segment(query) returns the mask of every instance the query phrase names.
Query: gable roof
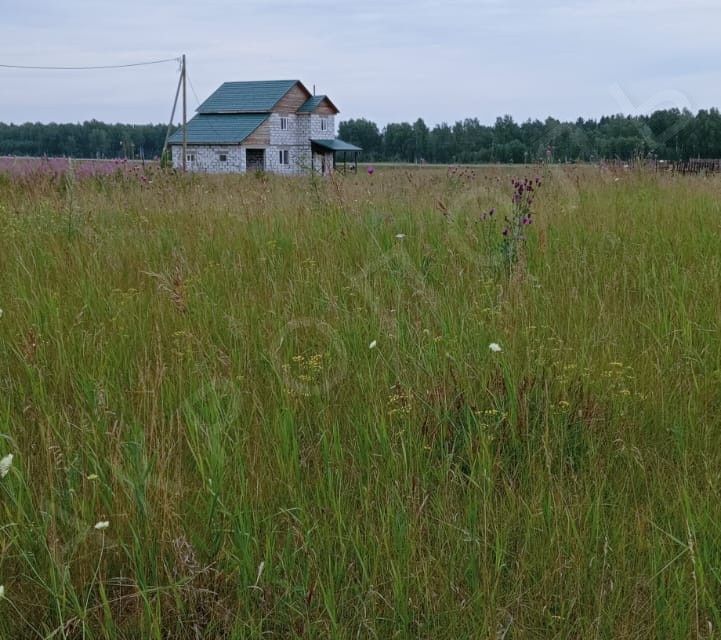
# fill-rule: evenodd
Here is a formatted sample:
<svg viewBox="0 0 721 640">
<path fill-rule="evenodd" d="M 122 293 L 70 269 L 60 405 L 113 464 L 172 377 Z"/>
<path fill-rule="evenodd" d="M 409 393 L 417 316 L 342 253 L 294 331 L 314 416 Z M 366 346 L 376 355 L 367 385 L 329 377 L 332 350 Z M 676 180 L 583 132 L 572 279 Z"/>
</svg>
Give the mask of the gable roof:
<svg viewBox="0 0 721 640">
<path fill-rule="evenodd" d="M 268 119 L 269 114 L 198 114 L 187 123 L 187 143 L 192 144 L 239 144 Z M 169 144 L 182 144 L 184 135 L 181 127 L 171 135 L 168 141 Z"/>
<path fill-rule="evenodd" d="M 200 105 L 196 111 L 201 114 L 254 113 L 265 113 L 270 112 L 292 87 L 298 84 L 308 93 L 304 86 L 297 80 L 278 80 L 270 81 L 225 82 Z"/>
<path fill-rule="evenodd" d="M 319 105 L 325 100 L 336 113 L 340 112 L 330 99 L 325 95 L 319 95 L 317 96 L 313 96 L 306 101 L 298 110 L 298 113 L 310 113 L 314 112 Z"/>
</svg>

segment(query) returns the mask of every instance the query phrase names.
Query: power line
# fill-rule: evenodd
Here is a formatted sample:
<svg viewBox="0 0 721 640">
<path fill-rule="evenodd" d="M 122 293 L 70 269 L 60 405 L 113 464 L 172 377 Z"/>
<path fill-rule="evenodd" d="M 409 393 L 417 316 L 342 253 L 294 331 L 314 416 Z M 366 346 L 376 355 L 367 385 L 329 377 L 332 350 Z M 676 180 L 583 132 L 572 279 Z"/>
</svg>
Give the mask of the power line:
<svg viewBox="0 0 721 640">
<path fill-rule="evenodd" d="M 172 58 L 135 63 L 112 65 L 80 66 L 42 66 L 20 65 L 0 64 L 0 68 L 32 70 L 91 70 L 114 69 L 154 65 L 170 62 L 181 62 L 181 57 Z"/>
<path fill-rule="evenodd" d="M 197 105 L 198 103 L 198 108 L 200 105 L 200 101 L 198 97 L 198 95 L 193 85 L 192 80 L 188 74 L 188 81 L 189 83 L 196 100 Z"/>
</svg>

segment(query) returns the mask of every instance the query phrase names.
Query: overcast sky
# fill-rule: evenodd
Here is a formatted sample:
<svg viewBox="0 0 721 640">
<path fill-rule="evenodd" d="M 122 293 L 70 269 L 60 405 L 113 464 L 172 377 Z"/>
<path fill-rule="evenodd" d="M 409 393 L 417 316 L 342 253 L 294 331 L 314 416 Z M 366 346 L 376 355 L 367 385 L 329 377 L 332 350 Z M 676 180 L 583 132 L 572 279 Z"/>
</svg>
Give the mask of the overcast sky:
<svg viewBox="0 0 721 640">
<path fill-rule="evenodd" d="M 113 1 L 95 0 L 0 0 L 0 64 L 39 65 L 82 65 L 128 63 L 187 54 L 191 88 L 188 95 L 191 110 L 223 81 L 296 78 L 330 96 L 341 110 L 341 118 L 366 117 L 380 124 L 423 117 L 430 124 L 472 117 L 491 124 L 497 115 L 510 114 L 516 119 L 597 117 L 609 113 L 640 113 L 673 106 L 695 110 L 720 105 L 721 0 L 409 0 L 198 0 Z M 110 71 L 31 71 L 0 68 L 0 122 L 100 120 L 143 123 L 168 121 L 177 80 L 178 64 L 169 64 Z"/>
</svg>

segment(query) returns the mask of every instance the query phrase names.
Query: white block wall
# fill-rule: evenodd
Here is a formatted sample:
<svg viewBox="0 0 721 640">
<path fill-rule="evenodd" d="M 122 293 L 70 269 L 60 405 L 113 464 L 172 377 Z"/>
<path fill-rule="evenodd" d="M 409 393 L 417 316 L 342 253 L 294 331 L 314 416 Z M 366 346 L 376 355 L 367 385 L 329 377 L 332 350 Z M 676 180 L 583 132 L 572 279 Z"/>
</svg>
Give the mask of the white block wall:
<svg viewBox="0 0 721 640">
<path fill-rule="evenodd" d="M 335 116 L 323 116 L 316 114 L 311 114 L 310 129 L 310 137 L 320 139 L 335 139 Z M 323 118 L 327 119 L 327 128 L 325 131 L 321 130 L 321 121 Z"/>
<path fill-rule="evenodd" d="M 301 171 L 306 172 L 311 169 L 311 151 L 309 141 L 311 137 L 311 114 L 301 114 L 296 117 L 297 138 L 302 142 L 298 155 L 298 160 Z"/>
<path fill-rule="evenodd" d="M 274 113 L 269 116 L 270 146 L 266 151 L 266 170 L 277 173 L 291 175 L 295 175 L 307 172 L 310 168 L 311 161 L 310 152 L 310 116 L 302 114 L 282 114 Z M 287 150 L 289 154 L 289 165 L 280 165 L 280 150 Z M 281 117 L 286 117 L 288 121 L 288 127 L 285 131 L 281 129 Z"/>
<path fill-rule="evenodd" d="M 288 130 L 281 130 L 280 122 L 281 114 L 273 113 L 269 117 L 270 133 L 270 146 L 265 149 L 265 171 L 288 175 L 295 175 L 308 172 L 311 168 L 320 173 L 322 169 L 322 154 L 311 154 L 310 139 L 335 139 L 335 116 L 321 116 L 317 114 L 288 114 Z M 195 153 L 195 161 L 186 163 L 188 171 L 211 173 L 246 173 L 246 147 L 235 145 L 231 146 L 211 145 L 188 145 L 188 153 Z M 173 166 L 178 169 L 182 168 L 182 145 L 173 145 L 171 149 Z M 280 164 L 279 150 L 289 150 L 289 165 Z M 326 167 L 332 168 L 333 154 L 329 152 L 326 156 Z M 325 131 L 321 130 L 321 118 L 326 118 L 328 126 Z M 221 162 L 219 158 L 221 154 L 227 155 L 227 161 Z"/>
<path fill-rule="evenodd" d="M 322 173 L 323 165 L 323 156 L 325 155 L 326 161 L 326 173 L 333 172 L 333 160 L 334 154 L 331 152 L 327 152 L 329 153 L 324 154 L 318 153 L 313 153 L 313 169 L 318 173 Z"/>
<path fill-rule="evenodd" d="M 245 149 L 239 146 L 201 145 L 188 145 L 188 154 L 195 154 L 195 160 L 186 164 L 188 171 L 211 173 L 244 173 L 246 169 L 245 164 Z M 182 145 L 172 145 L 172 154 L 173 168 L 182 169 Z M 224 162 L 220 161 L 220 154 L 225 154 L 228 159 Z"/>
<path fill-rule="evenodd" d="M 309 169 L 309 163 L 305 161 L 305 156 L 310 153 L 297 146 L 281 145 L 283 146 L 271 146 L 266 149 L 266 171 L 286 175 L 296 175 L 304 173 Z M 289 150 L 289 165 L 284 165 L 280 164 L 280 150 Z"/>
</svg>

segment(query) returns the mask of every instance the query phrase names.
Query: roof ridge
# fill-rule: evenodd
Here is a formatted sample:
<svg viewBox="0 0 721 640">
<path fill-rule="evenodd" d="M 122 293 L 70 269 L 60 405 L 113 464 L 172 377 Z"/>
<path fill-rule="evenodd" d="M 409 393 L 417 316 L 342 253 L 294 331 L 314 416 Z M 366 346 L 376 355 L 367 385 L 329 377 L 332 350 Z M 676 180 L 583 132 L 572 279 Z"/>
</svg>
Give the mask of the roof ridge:
<svg viewBox="0 0 721 640">
<path fill-rule="evenodd" d="M 295 87 L 299 85 L 308 93 L 310 93 L 300 80 L 248 80 L 244 81 L 225 81 L 196 109 L 197 113 L 270 113 L 282 98 Z"/>
<path fill-rule="evenodd" d="M 225 84 L 251 84 L 274 83 L 295 83 L 302 82 L 298 79 L 278 79 L 276 80 L 239 80 L 227 81 L 223 82 L 221 86 Z"/>
</svg>

